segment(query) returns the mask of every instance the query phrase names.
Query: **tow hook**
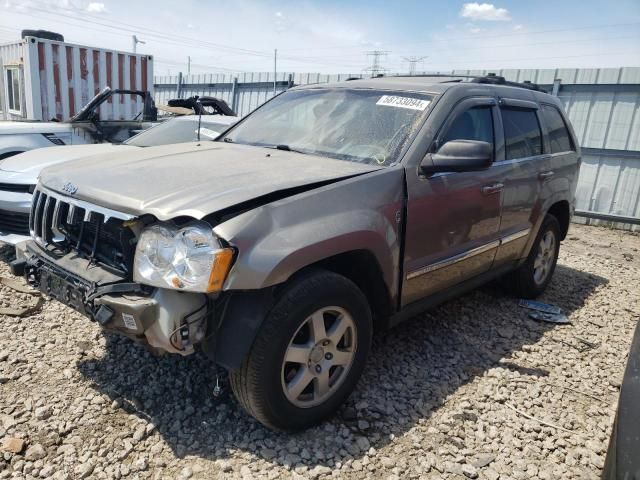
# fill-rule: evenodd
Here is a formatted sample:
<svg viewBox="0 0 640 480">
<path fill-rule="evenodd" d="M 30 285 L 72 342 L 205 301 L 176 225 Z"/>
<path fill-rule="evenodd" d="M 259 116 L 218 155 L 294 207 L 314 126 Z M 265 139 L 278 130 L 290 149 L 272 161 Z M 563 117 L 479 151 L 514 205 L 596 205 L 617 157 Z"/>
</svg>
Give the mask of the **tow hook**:
<svg viewBox="0 0 640 480">
<path fill-rule="evenodd" d="M 13 276 L 23 277 L 25 273 L 26 263 L 27 263 L 25 258 L 19 258 L 21 259 L 16 259 L 10 262 L 10 270 Z"/>
</svg>

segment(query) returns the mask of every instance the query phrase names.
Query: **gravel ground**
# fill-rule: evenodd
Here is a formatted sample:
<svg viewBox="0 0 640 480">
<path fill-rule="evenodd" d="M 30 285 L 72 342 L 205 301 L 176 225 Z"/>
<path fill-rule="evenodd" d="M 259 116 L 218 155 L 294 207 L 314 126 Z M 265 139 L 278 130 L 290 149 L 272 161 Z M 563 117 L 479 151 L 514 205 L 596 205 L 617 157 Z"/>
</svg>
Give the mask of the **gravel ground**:
<svg viewBox="0 0 640 480">
<path fill-rule="evenodd" d="M 243 413 L 226 388 L 221 398 L 212 397 L 213 373 L 203 356 L 153 358 L 145 349 L 125 339 L 103 336 L 96 325 L 57 303 L 47 301 L 40 312 L 21 318 L 0 316 L 0 440 L 5 444 L 0 456 L 0 478 L 348 478 L 467 478 L 505 479 L 598 478 L 602 468 L 628 349 L 640 311 L 640 236 L 612 230 L 574 225 L 561 250 L 561 259 L 550 287 L 541 300 L 560 306 L 572 321 L 572 325 L 550 325 L 527 319 L 527 312 L 496 286 L 486 287 L 420 316 L 375 339 L 369 365 L 356 392 L 336 417 L 320 426 L 297 435 L 274 434 Z M 25 305 L 32 297 L 0 286 L 0 307 Z M 0 275 L 9 276 L 7 264 L 0 261 Z"/>
</svg>

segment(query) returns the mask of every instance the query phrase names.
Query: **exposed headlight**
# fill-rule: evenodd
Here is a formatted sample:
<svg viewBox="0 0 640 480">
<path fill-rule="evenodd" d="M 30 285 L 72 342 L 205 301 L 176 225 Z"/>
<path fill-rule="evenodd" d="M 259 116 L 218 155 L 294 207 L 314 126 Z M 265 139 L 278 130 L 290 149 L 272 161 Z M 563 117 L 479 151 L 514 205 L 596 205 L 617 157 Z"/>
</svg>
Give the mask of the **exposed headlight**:
<svg viewBox="0 0 640 480">
<path fill-rule="evenodd" d="M 159 287 L 198 292 L 217 292 L 221 289 L 231 266 L 233 255 L 233 249 L 224 247 L 213 233 L 211 226 L 203 222 L 196 222 L 179 229 L 169 224 L 155 224 L 143 230 L 137 244 L 134 265 L 134 281 L 141 283 Z"/>
</svg>

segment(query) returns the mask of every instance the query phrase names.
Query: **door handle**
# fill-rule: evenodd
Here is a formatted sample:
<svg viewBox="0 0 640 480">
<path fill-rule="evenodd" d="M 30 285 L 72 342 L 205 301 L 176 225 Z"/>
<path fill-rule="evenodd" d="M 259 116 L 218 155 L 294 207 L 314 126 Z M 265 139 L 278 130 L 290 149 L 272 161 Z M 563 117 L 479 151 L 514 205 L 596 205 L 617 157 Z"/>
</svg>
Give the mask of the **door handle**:
<svg viewBox="0 0 640 480">
<path fill-rule="evenodd" d="M 548 172 L 543 172 L 538 175 L 538 178 L 541 180 L 545 180 L 552 177 L 554 174 L 554 172 L 552 171 L 546 171 Z"/>
<path fill-rule="evenodd" d="M 481 192 L 482 190 L 482 194 L 487 195 L 498 193 L 503 190 L 505 184 L 499 183 L 491 185 L 482 187 Z"/>
</svg>

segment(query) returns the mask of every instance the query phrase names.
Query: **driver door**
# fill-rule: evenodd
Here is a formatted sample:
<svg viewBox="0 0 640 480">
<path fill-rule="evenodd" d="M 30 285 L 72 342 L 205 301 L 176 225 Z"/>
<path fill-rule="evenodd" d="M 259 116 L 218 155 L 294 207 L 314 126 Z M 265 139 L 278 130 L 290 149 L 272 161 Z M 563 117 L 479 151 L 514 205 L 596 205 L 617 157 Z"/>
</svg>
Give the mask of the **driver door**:
<svg viewBox="0 0 640 480">
<path fill-rule="evenodd" d="M 499 245 L 499 233 L 502 187 L 496 169 L 489 168 L 481 171 L 459 172 L 442 172 L 425 176 L 418 169 L 408 168 L 406 172 L 408 201 L 402 294 L 402 307 L 489 270 Z M 434 152 L 447 141 L 461 139 L 487 141 L 493 145 L 495 159 L 495 125 L 499 124 L 496 100 L 490 97 L 478 97 L 460 102 L 441 127 L 429 152 Z"/>
</svg>

